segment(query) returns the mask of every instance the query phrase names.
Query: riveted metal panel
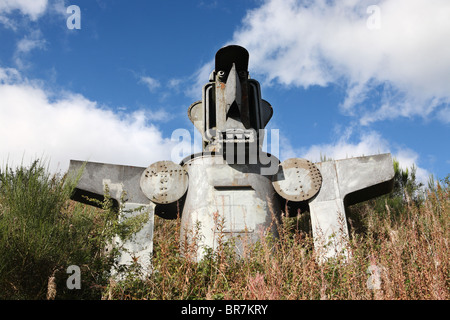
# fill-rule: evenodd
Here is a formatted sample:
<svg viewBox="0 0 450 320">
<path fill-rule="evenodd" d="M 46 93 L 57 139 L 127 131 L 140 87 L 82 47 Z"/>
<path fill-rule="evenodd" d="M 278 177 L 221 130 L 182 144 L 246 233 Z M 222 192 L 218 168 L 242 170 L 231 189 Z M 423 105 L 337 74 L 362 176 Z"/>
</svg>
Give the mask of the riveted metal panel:
<svg viewBox="0 0 450 320">
<path fill-rule="evenodd" d="M 159 161 L 149 166 L 142 174 L 140 184 L 143 193 L 153 202 L 159 204 L 166 204 L 174 202 L 180 199 L 186 192 L 188 185 L 188 176 L 186 171 L 181 166 L 170 161 Z"/>
<path fill-rule="evenodd" d="M 290 201 L 304 201 L 310 199 L 316 195 L 320 189 L 322 182 L 322 177 L 318 168 L 309 160 L 296 158 L 292 158 L 284 161 L 279 165 L 279 169 L 276 175 L 273 176 L 273 185 L 275 190 L 284 198 Z"/>
<path fill-rule="evenodd" d="M 281 210 L 277 196 L 269 177 L 261 175 L 261 168 L 267 165 L 259 164 L 228 164 L 221 155 L 200 155 L 184 162 L 183 166 L 189 175 L 189 186 L 181 218 L 181 240 L 195 241 L 192 236 L 196 229 L 201 235 L 196 241 L 200 248 L 210 247 L 214 249 L 221 232 L 226 237 L 231 237 L 235 235 L 240 235 L 251 241 L 257 241 L 263 235 L 270 231 L 276 236 L 276 224 L 273 220 L 279 218 Z M 198 250 L 197 259 L 202 259 L 203 250 Z M 237 247 L 241 246 L 240 241 L 236 240 Z"/>
<path fill-rule="evenodd" d="M 215 198 L 219 215 L 223 220 L 223 228 L 218 232 L 235 233 L 250 233 L 255 231 L 255 216 L 254 212 L 257 206 L 256 195 L 256 191 L 249 186 L 240 188 L 236 187 L 215 187 Z"/>
</svg>

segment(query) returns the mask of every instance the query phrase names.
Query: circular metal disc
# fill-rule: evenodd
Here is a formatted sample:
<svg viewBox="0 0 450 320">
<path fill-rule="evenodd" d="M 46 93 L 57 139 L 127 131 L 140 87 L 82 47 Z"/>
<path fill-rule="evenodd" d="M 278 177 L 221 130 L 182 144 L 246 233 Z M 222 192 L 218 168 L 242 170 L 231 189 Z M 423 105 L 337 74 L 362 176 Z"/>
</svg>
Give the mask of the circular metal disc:
<svg viewBox="0 0 450 320">
<path fill-rule="evenodd" d="M 278 173 L 272 177 L 272 183 L 276 192 L 289 201 L 304 201 L 310 199 L 316 195 L 320 189 L 322 182 L 322 177 L 320 172 L 316 166 L 311 162 L 305 159 L 293 158 L 284 161 L 280 164 Z"/>
<path fill-rule="evenodd" d="M 174 202 L 180 199 L 186 192 L 188 185 L 188 174 L 181 166 L 171 161 L 159 161 L 149 166 L 143 173 L 141 177 L 140 184 L 142 192 L 153 202 L 159 204 L 165 204 Z"/>
</svg>

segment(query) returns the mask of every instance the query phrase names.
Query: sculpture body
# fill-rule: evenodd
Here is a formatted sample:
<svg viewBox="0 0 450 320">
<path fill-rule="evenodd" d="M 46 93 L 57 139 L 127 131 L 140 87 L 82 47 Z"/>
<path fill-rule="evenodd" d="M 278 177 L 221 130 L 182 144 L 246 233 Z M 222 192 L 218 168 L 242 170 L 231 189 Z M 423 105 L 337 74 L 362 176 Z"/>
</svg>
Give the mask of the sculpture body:
<svg viewBox="0 0 450 320">
<path fill-rule="evenodd" d="M 241 252 L 243 244 L 241 241 L 256 241 L 268 231 L 276 233 L 276 224 L 274 220 L 278 218 L 277 214 L 281 212 L 280 206 L 271 182 L 270 177 L 260 175 L 262 164 L 228 164 L 221 155 L 200 155 L 187 161 L 183 166 L 189 175 L 189 186 L 181 218 L 181 236 L 182 242 L 186 239 L 191 240 L 195 236 L 195 232 L 199 232 L 201 236 L 198 240 L 199 249 L 197 253 L 197 260 L 203 256 L 203 248 L 209 247 L 215 249 L 219 238 L 223 235 L 227 238 L 233 236 L 243 236 L 237 242 L 237 250 Z"/>
<path fill-rule="evenodd" d="M 390 154 L 379 155 L 324 162 L 315 164 L 305 159 L 287 159 L 281 163 L 277 158 L 262 151 L 264 128 L 272 116 L 273 110 L 270 104 L 261 98 L 260 84 L 248 76 L 248 53 L 244 48 L 232 45 L 220 49 L 216 55 L 215 69 L 211 74 L 209 81 L 203 88 L 202 100 L 194 103 L 188 108 L 188 116 L 202 135 L 203 152 L 191 155 L 178 164 L 171 161 L 160 161 L 144 168 L 88 163 L 77 188 L 76 198 L 83 194 L 101 196 L 105 185 L 109 183 L 109 188 L 117 192 L 112 196 L 120 203 L 119 192 L 126 190 L 128 197 L 127 206 L 143 205 L 150 214 L 149 222 L 136 238 L 138 245 L 127 245 L 145 268 L 151 264 L 148 257 L 152 249 L 152 235 L 153 213 L 169 220 L 181 216 L 181 240 L 197 241 L 196 260 L 201 259 L 206 247 L 215 248 L 220 234 L 229 237 L 243 235 L 246 241 L 256 241 L 270 231 L 276 236 L 276 222 L 287 202 L 306 206 L 310 211 L 315 247 L 321 260 L 341 254 L 346 255 L 345 245 L 348 235 L 345 213 L 346 206 L 378 196 L 391 191 L 394 174 L 393 165 Z M 81 167 L 81 162 L 71 161 L 70 171 Z M 129 253 L 123 257 L 123 263 L 131 262 Z M 242 241 L 237 240 L 237 250 L 242 250 Z M 200 233 L 201 237 L 195 237 L 195 231 Z"/>
</svg>

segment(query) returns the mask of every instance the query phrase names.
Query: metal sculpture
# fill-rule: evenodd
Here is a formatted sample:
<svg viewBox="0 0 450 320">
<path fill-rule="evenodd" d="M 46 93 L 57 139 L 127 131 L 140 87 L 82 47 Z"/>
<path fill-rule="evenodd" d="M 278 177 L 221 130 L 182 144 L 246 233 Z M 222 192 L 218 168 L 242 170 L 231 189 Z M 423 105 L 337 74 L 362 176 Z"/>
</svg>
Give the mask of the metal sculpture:
<svg viewBox="0 0 450 320">
<path fill-rule="evenodd" d="M 234 237 L 237 250 L 242 249 L 243 239 L 254 242 L 269 231 L 276 235 L 276 223 L 287 204 L 305 207 L 310 213 L 315 248 L 321 261 L 340 253 L 347 257 L 346 246 L 348 232 L 345 211 L 346 206 L 385 194 L 391 190 L 394 175 L 393 164 L 390 154 L 384 154 L 317 163 L 298 158 L 288 159 L 280 163 L 276 157 L 262 151 L 264 128 L 272 116 L 272 106 L 261 98 L 260 83 L 249 77 L 248 68 L 249 54 L 245 48 L 231 44 L 219 50 L 215 57 L 215 68 L 203 90 L 202 100 L 194 103 L 188 108 L 188 116 L 196 128 L 201 132 L 203 151 L 186 158 L 178 164 L 171 161 L 159 161 L 146 168 L 87 162 L 73 198 L 83 202 L 83 195 L 101 198 L 107 185 L 113 198 L 119 203 L 124 202 L 123 208 L 128 209 L 141 206 L 150 213 L 150 219 L 142 230 L 135 235 L 134 241 L 125 244 L 126 249 L 121 258 L 121 263 L 127 264 L 137 259 L 142 266 L 149 267 L 152 248 L 153 217 L 154 213 L 166 219 L 181 217 L 181 239 L 195 243 L 198 249 L 194 259 L 201 259 L 207 247 L 214 249 L 220 236 Z M 70 170 L 77 171 L 84 162 L 71 160 Z M 122 191 L 126 191 L 126 199 L 121 199 Z"/>
</svg>

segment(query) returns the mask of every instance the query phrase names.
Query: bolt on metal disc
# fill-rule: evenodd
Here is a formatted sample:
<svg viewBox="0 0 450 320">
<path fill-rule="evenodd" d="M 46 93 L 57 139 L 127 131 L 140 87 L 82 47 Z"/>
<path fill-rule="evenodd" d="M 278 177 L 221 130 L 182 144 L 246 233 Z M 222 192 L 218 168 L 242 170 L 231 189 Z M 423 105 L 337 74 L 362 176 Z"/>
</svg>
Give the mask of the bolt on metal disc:
<svg viewBox="0 0 450 320">
<path fill-rule="evenodd" d="M 318 168 L 311 162 L 309 160 L 297 158 L 292 158 L 284 161 L 279 165 L 279 170 L 272 178 L 272 184 L 277 193 L 281 195 L 284 198 L 290 201 L 304 201 L 310 199 L 316 195 L 320 189 L 322 182 L 322 177 Z"/>
<path fill-rule="evenodd" d="M 180 199 L 184 195 L 187 190 L 188 184 L 188 174 L 181 166 L 170 161 L 160 161 L 155 163 L 154 163 L 144 170 L 140 182 L 140 186 L 143 193 L 153 202 L 159 204 L 165 204 L 174 202 Z"/>
</svg>

